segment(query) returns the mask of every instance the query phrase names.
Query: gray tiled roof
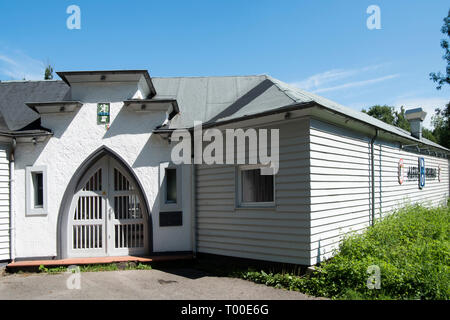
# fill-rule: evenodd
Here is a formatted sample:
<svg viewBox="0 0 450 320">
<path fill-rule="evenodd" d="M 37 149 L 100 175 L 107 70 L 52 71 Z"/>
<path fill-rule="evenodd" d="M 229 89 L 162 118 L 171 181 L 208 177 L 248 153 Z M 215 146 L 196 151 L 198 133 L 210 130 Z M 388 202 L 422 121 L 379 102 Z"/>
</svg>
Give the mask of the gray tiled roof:
<svg viewBox="0 0 450 320">
<path fill-rule="evenodd" d="M 0 82 L 0 112 L 4 119 L 9 130 L 19 130 L 31 123 L 39 118 L 39 114 L 38 114 L 25 105 L 25 102 L 36 101 L 40 102 L 59 101 L 67 99 L 69 92 L 69 87 L 62 81 L 8 81 L 6 82 Z"/>
<path fill-rule="evenodd" d="M 155 99 L 173 98 L 177 100 L 180 111 L 164 129 L 191 128 L 195 120 L 210 124 L 219 124 L 225 121 L 239 120 L 240 118 L 252 116 L 303 103 L 314 103 L 332 111 L 369 124 L 390 133 L 435 147 L 446 150 L 445 148 L 424 138 L 419 140 L 411 136 L 409 132 L 385 123 L 366 114 L 341 105 L 332 101 L 300 89 L 266 75 L 256 75 L 252 76 L 198 77 L 175 77 L 169 78 L 153 77 L 152 81 L 157 93 Z M 39 118 L 39 115 L 26 106 L 24 102 L 42 102 L 70 100 L 70 88 L 62 81 L 21 81 L 16 82 L 0 82 L 0 110 L 9 129 L 14 130 L 20 129 Z"/>
</svg>

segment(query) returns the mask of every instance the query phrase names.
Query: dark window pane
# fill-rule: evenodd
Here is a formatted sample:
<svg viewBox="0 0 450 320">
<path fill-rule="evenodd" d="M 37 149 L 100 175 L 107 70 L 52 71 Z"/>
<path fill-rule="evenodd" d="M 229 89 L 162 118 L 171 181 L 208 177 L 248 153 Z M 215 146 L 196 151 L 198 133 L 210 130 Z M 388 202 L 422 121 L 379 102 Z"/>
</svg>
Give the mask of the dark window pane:
<svg viewBox="0 0 450 320">
<path fill-rule="evenodd" d="M 176 169 L 167 169 L 165 170 L 166 178 L 166 202 L 169 203 L 176 203 L 177 201 L 177 184 Z"/>
<path fill-rule="evenodd" d="M 255 169 L 251 170 L 246 170 L 242 171 L 242 202 L 273 202 L 274 190 L 274 184 L 273 175 L 261 175 L 260 169 Z"/>
<path fill-rule="evenodd" d="M 33 188 L 34 194 L 34 207 L 43 207 L 43 173 L 41 172 L 36 172 L 32 173 Z"/>
</svg>

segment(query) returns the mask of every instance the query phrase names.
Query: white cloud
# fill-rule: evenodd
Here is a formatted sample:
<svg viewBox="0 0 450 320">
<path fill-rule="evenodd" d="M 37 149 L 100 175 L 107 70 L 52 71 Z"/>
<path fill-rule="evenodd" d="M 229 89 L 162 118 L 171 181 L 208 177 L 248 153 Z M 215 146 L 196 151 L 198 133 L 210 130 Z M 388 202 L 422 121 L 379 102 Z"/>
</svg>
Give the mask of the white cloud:
<svg viewBox="0 0 450 320">
<path fill-rule="evenodd" d="M 332 83 L 337 81 L 343 79 L 355 76 L 370 71 L 376 70 L 383 66 L 383 64 L 373 65 L 355 69 L 346 69 L 348 70 L 340 69 L 334 69 L 313 75 L 304 80 L 298 81 L 290 84 L 305 90 L 311 90 L 315 92 L 320 92 L 316 90 L 322 90 L 324 85 Z"/>
<path fill-rule="evenodd" d="M 377 78 L 359 81 L 350 82 L 344 84 L 331 87 L 323 88 L 315 90 L 314 93 L 319 93 L 333 91 L 351 88 L 355 87 L 359 87 L 368 85 L 380 82 L 399 77 L 399 74 L 391 74 L 393 75 L 389 75 Z"/>
<path fill-rule="evenodd" d="M 33 58 L 29 56 L 18 50 L 14 50 L 0 49 L 0 75 L 6 80 L 21 80 L 24 78 L 27 80 L 38 80 L 43 79 L 44 74 L 45 66 L 43 62 Z"/>
<path fill-rule="evenodd" d="M 413 98 L 409 99 L 404 99 L 406 100 L 401 99 L 397 100 L 393 105 L 399 110 L 402 105 L 406 110 L 409 109 L 421 107 L 427 114 L 427 115 L 423 123 L 426 128 L 431 129 L 432 127 L 431 122 L 432 118 L 435 114 L 435 108 L 444 108 L 447 103 L 449 103 L 449 99 L 441 98 Z"/>
</svg>

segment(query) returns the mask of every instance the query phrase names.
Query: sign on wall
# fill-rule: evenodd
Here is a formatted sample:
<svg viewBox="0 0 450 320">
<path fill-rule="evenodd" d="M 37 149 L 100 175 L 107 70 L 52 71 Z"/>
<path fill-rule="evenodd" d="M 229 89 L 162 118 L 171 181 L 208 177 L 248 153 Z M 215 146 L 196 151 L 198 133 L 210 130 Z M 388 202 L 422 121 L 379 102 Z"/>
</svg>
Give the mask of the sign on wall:
<svg viewBox="0 0 450 320">
<path fill-rule="evenodd" d="M 419 157 L 418 162 L 419 160 L 419 188 L 422 189 L 425 185 L 425 179 L 426 173 L 425 166 L 425 162 L 423 157 Z"/>
<path fill-rule="evenodd" d="M 97 123 L 99 124 L 103 124 L 108 125 L 110 122 L 110 104 L 108 103 L 98 103 L 97 108 Z"/>
<path fill-rule="evenodd" d="M 410 166 L 406 169 L 403 158 L 399 159 L 398 166 L 398 182 L 400 185 L 407 181 L 418 181 L 419 187 L 421 189 L 425 187 L 425 180 L 438 180 L 438 182 L 441 182 L 441 168 L 439 164 L 436 168 L 427 168 L 425 165 L 425 161 L 423 157 L 418 157 L 418 166 Z"/>
<path fill-rule="evenodd" d="M 398 163 L 398 181 L 400 185 L 403 184 L 404 178 L 404 163 L 402 158 L 401 158 Z"/>
</svg>

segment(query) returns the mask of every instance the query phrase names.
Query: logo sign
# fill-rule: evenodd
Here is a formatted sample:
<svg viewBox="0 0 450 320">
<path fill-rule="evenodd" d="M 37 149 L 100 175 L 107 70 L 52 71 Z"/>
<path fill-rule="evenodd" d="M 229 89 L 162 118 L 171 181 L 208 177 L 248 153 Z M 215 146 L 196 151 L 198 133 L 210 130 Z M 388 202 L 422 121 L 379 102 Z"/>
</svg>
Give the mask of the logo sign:
<svg viewBox="0 0 450 320">
<path fill-rule="evenodd" d="M 405 169 L 403 159 L 400 159 L 398 163 L 398 181 L 400 185 L 403 184 L 405 172 Z"/>
<path fill-rule="evenodd" d="M 100 124 L 109 124 L 110 120 L 110 104 L 108 103 L 99 103 L 97 106 L 97 123 Z"/>
<path fill-rule="evenodd" d="M 422 189 L 425 185 L 425 178 L 426 174 L 425 165 L 425 161 L 423 157 L 421 157 L 418 159 L 419 163 L 419 188 Z"/>
</svg>

